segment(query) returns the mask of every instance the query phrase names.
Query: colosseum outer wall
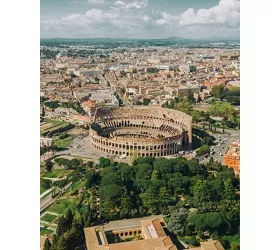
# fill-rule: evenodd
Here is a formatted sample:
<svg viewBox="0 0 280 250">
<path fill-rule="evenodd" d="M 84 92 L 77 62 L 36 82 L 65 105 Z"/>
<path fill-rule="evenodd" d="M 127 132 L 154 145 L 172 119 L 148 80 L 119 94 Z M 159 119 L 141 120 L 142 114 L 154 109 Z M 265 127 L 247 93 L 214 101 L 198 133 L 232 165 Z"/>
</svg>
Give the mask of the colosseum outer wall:
<svg viewBox="0 0 280 250">
<path fill-rule="evenodd" d="M 136 153 L 139 156 L 147 156 L 160 157 L 175 154 L 182 149 L 191 148 L 192 140 L 192 117 L 179 111 L 163 108 L 153 107 L 133 106 L 135 107 L 113 108 L 101 108 L 97 110 L 94 121 L 90 129 L 90 138 L 91 142 L 95 148 L 110 155 L 122 155 L 129 156 Z M 103 131 L 109 131 L 110 134 L 114 134 L 123 128 L 134 131 L 139 134 L 135 135 L 125 134 L 124 137 L 116 136 L 104 136 Z M 152 134 L 155 131 L 160 131 L 161 138 L 139 138 L 140 134 L 144 130 L 151 131 Z"/>
</svg>

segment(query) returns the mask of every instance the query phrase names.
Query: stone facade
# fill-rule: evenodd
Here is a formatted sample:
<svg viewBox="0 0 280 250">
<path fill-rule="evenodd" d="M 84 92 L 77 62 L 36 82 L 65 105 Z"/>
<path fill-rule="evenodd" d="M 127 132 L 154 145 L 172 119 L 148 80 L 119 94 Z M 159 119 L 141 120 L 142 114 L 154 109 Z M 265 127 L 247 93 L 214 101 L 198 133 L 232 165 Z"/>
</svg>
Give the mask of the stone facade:
<svg viewBox="0 0 280 250">
<path fill-rule="evenodd" d="M 101 151 L 105 152 L 110 155 L 130 156 L 135 155 L 144 157 L 145 156 L 160 157 L 178 153 L 183 148 L 190 149 L 192 141 L 192 119 L 190 116 L 175 110 L 149 106 L 133 106 L 135 107 L 115 108 L 99 108 L 95 114 L 94 121 L 91 125 L 90 132 L 90 139 L 94 147 Z"/>
</svg>

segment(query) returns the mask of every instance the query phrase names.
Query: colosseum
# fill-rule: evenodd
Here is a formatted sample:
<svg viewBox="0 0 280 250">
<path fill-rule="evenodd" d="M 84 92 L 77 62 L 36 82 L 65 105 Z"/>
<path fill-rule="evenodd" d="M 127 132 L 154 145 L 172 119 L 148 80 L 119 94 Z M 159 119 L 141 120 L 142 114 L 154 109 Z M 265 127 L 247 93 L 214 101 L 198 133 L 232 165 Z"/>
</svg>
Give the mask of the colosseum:
<svg viewBox="0 0 280 250">
<path fill-rule="evenodd" d="M 178 151 L 191 148 L 192 138 L 192 117 L 179 111 L 159 107 L 145 106 L 135 106 L 133 107 L 111 108 L 98 108 L 95 114 L 94 120 L 90 127 L 90 138 L 91 142 L 95 148 L 110 155 L 130 156 L 135 155 L 144 157 L 145 156 L 160 157 L 178 153 Z"/>
</svg>

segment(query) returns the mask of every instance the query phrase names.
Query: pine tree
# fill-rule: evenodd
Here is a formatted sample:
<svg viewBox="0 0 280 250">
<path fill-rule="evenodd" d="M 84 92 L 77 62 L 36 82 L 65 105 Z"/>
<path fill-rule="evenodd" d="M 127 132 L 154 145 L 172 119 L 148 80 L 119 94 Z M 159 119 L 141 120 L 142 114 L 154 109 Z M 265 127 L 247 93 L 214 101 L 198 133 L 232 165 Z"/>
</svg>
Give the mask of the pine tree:
<svg viewBox="0 0 280 250">
<path fill-rule="evenodd" d="M 56 245 L 55 250 L 68 250 L 67 242 L 65 238 L 63 237 L 65 236 L 63 236 L 59 237 L 59 238 Z"/>
<path fill-rule="evenodd" d="M 43 250 L 50 250 L 52 246 L 52 245 L 48 238 L 46 238 L 44 245 L 44 246 Z"/>
<path fill-rule="evenodd" d="M 67 227 L 65 217 L 63 216 L 61 217 L 59 218 L 61 219 L 59 219 L 56 231 L 57 238 L 61 238 L 59 237 L 61 236 L 67 231 Z"/>
<path fill-rule="evenodd" d="M 66 213 L 65 218 L 65 222 L 67 230 L 71 228 L 73 220 L 73 215 L 71 209 L 69 208 Z"/>
</svg>

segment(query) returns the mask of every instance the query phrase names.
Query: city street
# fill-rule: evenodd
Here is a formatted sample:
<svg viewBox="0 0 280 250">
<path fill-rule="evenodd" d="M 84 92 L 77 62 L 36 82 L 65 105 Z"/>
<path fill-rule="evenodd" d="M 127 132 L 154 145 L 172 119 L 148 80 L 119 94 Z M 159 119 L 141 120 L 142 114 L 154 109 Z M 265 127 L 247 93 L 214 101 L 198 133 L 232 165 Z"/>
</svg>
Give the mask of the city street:
<svg viewBox="0 0 280 250">
<path fill-rule="evenodd" d="M 224 155 L 227 151 L 232 142 L 240 139 L 240 132 L 235 130 L 225 130 L 225 134 L 210 134 L 216 138 L 216 145 L 211 146 L 211 151 L 210 156 L 205 159 L 201 159 L 200 162 L 204 163 L 208 162 L 211 156 L 213 157 L 213 159 L 221 163 L 223 163 L 223 159 Z"/>
</svg>

